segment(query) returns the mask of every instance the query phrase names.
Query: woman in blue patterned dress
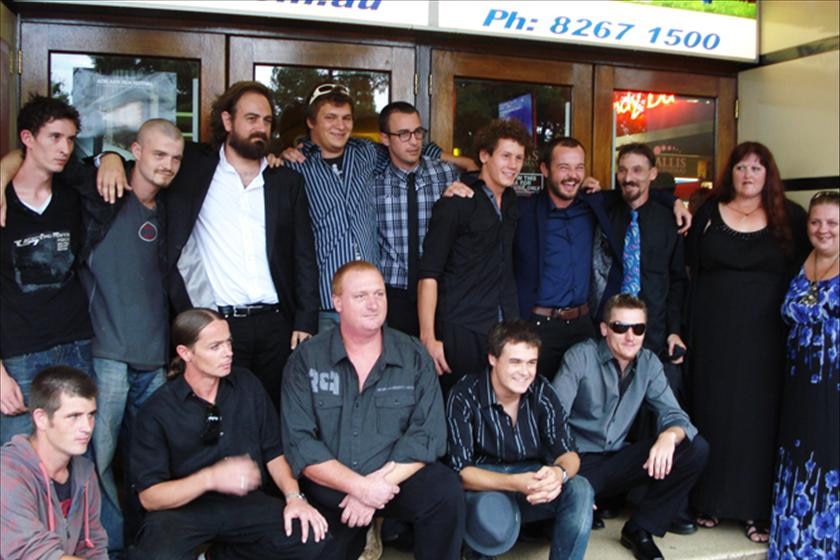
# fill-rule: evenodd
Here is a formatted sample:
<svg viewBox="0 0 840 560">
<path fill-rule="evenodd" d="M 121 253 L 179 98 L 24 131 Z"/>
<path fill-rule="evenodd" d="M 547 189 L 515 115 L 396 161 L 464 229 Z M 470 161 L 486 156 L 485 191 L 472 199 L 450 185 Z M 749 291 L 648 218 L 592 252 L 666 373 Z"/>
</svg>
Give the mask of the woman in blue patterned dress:
<svg viewBox="0 0 840 560">
<path fill-rule="evenodd" d="M 840 407 L 840 270 L 840 191 L 822 191 L 813 197 L 809 206 L 808 235 L 814 248 L 799 273 L 793 280 L 782 307 L 782 315 L 791 328 L 788 338 L 788 367 L 784 386 L 769 554 L 769 560 L 794 558 L 801 560 L 816 558 L 834 559 L 840 557 Z"/>
</svg>

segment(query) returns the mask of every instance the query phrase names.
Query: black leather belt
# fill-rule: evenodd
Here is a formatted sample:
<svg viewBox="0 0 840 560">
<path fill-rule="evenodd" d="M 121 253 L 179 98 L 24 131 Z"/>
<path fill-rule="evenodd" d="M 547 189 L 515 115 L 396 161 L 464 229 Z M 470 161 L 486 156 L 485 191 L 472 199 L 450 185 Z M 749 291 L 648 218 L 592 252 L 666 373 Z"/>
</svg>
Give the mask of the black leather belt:
<svg viewBox="0 0 840 560">
<path fill-rule="evenodd" d="M 228 318 L 232 317 L 237 318 L 241 318 L 253 316 L 271 312 L 275 312 L 280 310 L 280 304 L 264 304 L 260 303 L 243 306 L 219 306 L 218 311 L 223 317 Z"/>
</svg>

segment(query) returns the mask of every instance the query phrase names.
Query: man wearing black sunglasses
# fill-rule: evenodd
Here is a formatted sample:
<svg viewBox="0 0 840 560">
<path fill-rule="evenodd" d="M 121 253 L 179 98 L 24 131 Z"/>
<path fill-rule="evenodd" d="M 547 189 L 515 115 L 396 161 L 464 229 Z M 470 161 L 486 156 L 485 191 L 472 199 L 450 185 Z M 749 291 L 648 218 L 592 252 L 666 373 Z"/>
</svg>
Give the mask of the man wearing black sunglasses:
<svg viewBox="0 0 840 560">
<path fill-rule="evenodd" d="M 564 409 L 569 411 L 569 422 L 581 456 L 581 474 L 590 481 L 598 498 L 608 498 L 647 483 L 648 489 L 621 533 L 621 542 L 640 560 L 664 559 L 651 535 L 664 536 L 707 461 L 708 446 L 677 402 L 664 374 L 662 364 L 653 352 L 642 347 L 647 324 L 647 311 L 643 300 L 628 294 L 619 294 L 607 300 L 600 328 L 603 339 L 581 342 L 567 351 L 554 382 Z M 644 402 L 656 413 L 658 435 L 630 443 L 627 439 L 633 421 Z"/>
</svg>

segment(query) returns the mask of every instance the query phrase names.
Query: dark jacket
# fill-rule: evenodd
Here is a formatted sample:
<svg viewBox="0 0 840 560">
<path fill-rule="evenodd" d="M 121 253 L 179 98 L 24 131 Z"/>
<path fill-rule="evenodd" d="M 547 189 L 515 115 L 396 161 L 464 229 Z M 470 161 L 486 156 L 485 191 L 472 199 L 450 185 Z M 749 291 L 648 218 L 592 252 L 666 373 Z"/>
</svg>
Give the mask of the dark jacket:
<svg viewBox="0 0 840 560">
<path fill-rule="evenodd" d="M 543 256 L 545 248 L 546 224 L 551 206 L 548 192 L 544 188 L 539 194 L 529 197 L 519 197 L 520 217 L 514 243 L 514 261 L 520 313 L 525 318 L 529 317 L 538 295 L 539 283 L 543 273 Z M 611 233 L 610 221 L 606 212 L 602 192 L 593 194 L 581 194 L 578 199 L 591 210 L 598 225 L 595 235 L 601 235 L 613 254 L 612 265 L 608 271 L 606 288 L 603 293 L 617 293 L 621 285 L 621 246 Z M 594 319 L 598 319 L 603 301 L 594 301 L 590 297 Z M 596 237 L 592 246 L 597 247 L 600 240 Z"/>
<path fill-rule="evenodd" d="M 303 177 L 296 172 L 280 167 L 263 171 L 265 183 L 266 237 L 267 258 L 272 279 L 283 311 L 295 330 L 313 333 L 317 331 L 318 293 L 318 273 L 315 255 L 314 241 Z M 183 250 L 189 239 L 219 162 L 218 150 L 205 145 L 186 143 L 181 169 L 166 193 L 167 253 L 167 282 L 170 300 L 176 313 L 195 306 L 179 265 Z"/>
</svg>

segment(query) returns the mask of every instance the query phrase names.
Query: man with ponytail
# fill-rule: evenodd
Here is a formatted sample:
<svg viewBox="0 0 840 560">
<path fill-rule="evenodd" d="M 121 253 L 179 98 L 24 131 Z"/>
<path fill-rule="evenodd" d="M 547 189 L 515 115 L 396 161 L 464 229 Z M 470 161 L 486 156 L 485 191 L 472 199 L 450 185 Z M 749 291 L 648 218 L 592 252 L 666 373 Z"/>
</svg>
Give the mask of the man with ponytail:
<svg viewBox="0 0 840 560">
<path fill-rule="evenodd" d="M 188 558 L 198 546 L 211 545 L 205 556 L 214 560 L 229 558 L 265 558 L 306 559 L 319 557 L 325 544 L 327 522 L 320 513 L 306 502 L 283 454 L 278 414 L 260 381 L 248 370 L 234 366 L 230 329 L 226 320 L 215 311 L 198 307 L 179 314 L 171 327 L 172 345 L 177 353 L 170 366 L 167 382 L 141 408 L 131 445 L 132 484 L 147 514 L 130 557 L 161 560 Z M 266 477 L 270 477 L 284 495 L 284 500 L 266 493 Z"/>
</svg>

